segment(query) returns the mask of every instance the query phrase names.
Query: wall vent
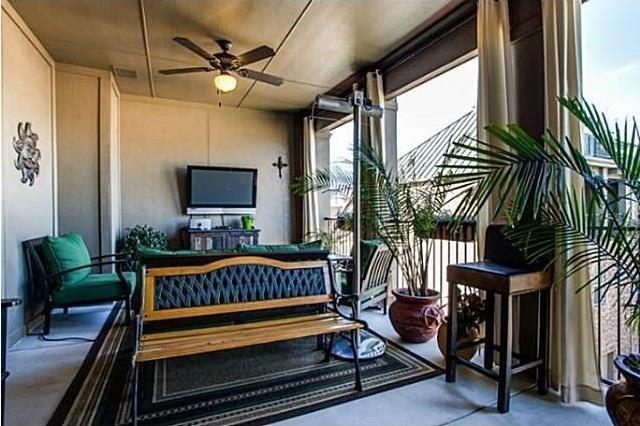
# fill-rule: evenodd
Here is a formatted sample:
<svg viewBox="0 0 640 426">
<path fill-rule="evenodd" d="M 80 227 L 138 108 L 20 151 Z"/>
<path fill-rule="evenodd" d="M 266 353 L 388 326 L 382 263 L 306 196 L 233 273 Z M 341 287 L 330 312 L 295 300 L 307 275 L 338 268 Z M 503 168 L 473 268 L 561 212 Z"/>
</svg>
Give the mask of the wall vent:
<svg viewBox="0 0 640 426">
<path fill-rule="evenodd" d="M 120 67 L 114 66 L 111 67 L 113 74 L 118 77 L 131 78 L 137 78 L 138 75 L 136 70 L 128 69 Z"/>
</svg>

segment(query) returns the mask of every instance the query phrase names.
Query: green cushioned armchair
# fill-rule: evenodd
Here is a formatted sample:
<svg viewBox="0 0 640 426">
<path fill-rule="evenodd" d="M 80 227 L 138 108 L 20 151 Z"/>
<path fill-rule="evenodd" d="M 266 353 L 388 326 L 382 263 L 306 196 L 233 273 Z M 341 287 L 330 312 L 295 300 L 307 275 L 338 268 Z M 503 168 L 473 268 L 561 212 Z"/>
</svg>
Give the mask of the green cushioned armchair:
<svg viewBox="0 0 640 426">
<path fill-rule="evenodd" d="M 128 321 L 130 321 L 131 300 L 136 288 L 136 273 L 129 271 L 131 258 L 129 253 L 103 255 L 91 257 L 83 239 L 78 233 L 70 233 L 57 237 L 48 237 L 34 239 L 23 242 L 28 273 L 28 293 L 33 301 L 42 301 L 44 305 L 43 314 L 45 315 L 44 334 L 48 334 L 50 330 L 50 319 L 52 308 L 63 308 L 67 311 L 69 307 L 98 304 L 112 301 L 125 300 Z M 92 269 L 105 266 L 115 266 L 115 273 L 92 273 Z"/>
</svg>

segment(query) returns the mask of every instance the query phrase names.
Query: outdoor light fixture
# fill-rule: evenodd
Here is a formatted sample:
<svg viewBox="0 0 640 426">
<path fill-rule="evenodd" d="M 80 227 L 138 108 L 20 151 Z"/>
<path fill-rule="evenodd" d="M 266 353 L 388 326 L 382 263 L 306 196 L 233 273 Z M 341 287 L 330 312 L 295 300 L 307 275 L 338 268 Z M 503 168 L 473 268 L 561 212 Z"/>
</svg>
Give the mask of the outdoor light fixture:
<svg viewBox="0 0 640 426">
<path fill-rule="evenodd" d="M 223 93 L 227 93 L 232 91 L 236 88 L 237 84 L 237 80 L 235 77 L 224 71 L 220 71 L 222 72 L 214 78 L 214 84 L 217 89 Z"/>
</svg>

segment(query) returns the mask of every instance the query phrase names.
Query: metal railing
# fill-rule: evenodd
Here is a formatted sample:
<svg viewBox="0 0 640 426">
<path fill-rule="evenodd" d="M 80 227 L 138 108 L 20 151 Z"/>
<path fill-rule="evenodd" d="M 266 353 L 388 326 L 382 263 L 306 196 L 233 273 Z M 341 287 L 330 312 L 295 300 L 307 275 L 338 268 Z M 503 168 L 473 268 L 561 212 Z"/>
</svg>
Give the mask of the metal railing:
<svg viewBox="0 0 640 426">
<path fill-rule="evenodd" d="M 325 217 L 325 230 L 322 235 L 324 245 L 327 246 L 332 254 L 347 255 L 351 255 L 353 244 L 353 235 L 350 227 L 345 219 L 341 217 Z"/>
<path fill-rule="evenodd" d="M 432 239 L 422 240 L 422 244 L 431 244 L 431 251 L 428 266 L 428 288 L 438 291 L 441 296 L 443 306 L 448 297 L 448 288 L 446 280 L 446 269 L 449 264 L 477 261 L 476 226 L 475 221 L 467 221 L 456 231 L 449 230 L 449 220 L 443 219 L 438 221 L 437 227 Z M 352 250 L 352 234 L 350 229 L 341 218 L 325 218 L 325 228 L 324 239 L 331 252 L 335 254 L 350 255 Z M 403 280 L 400 273 L 397 288 L 407 288 Z"/>
<path fill-rule="evenodd" d="M 454 231 L 450 227 L 450 223 L 447 219 L 442 219 L 437 222 L 436 230 L 432 238 L 421 241 L 423 245 L 431 245 L 431 250 L 427 266 L 428 274 L 428 279 L 427 288 L 438 291 L 440 295 L 440 306 L 446 306 L 448 299 L 448 285 L 446 277 L 447 266 L 451 264 L 473 262 L 477 260 L 478 255 L 477 251 L 476 230 L 476 225 L 475 221 L 468 221 L 462 224 L 460 228 Z M 401 274 L 398 281 L 398 288 L 407 288 Z"/>
<path fill-rule="evenodd" d="M 629 297 L 631 289 L 627 286 L 623 288 L 616 283 L 605 292 L 602 288 L 602 284 L 607 280 L 615 277 L 615 270 L 607 270 L 608 262 L 598 258 L 598 262 L 590 267 L 591 277 L 595 274 L 599 278 L 594 282 L 593 297 L 594 307 L 593 311 L 598 361 L 600 366 L 601 378 L 604 383 L 611 384 L 621 378 L 613 363 L 614 358 L 620 354 L 640 351 L 640 331 L 627 323 L 628 316 L 624 306 Z"/>
</svg>

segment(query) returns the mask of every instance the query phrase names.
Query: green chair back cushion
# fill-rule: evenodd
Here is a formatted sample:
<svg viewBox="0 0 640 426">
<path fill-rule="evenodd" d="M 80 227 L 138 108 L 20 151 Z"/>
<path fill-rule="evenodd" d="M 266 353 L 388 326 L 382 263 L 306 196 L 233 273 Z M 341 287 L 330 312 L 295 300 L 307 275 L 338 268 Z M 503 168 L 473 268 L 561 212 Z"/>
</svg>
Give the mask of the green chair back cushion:
<svg viewBox="0 0 640 426">
<path fill-rule="evenodd" d="M 160 249 L 143 246 L 139 246 L 136 251 L 138 256 L 143 256 L 141 257 L 150 256 L 188 256 L 208 254 L 215 253 L 220 253 L 220 251 L 216 250 L 196 251 L 198 250 L 172 250 Z"/>
<path fill-rule="evenodd" d="M 384 244 L 382 240 L 378 239 L 372 240 L 361 240 L 360 246 L 361 254 L 361 277 L 364 278 L 368 270 L 374 253 L 377 247 Z M 352 276 L 353 277 L 352 272 L 347 274 L 341 274 L 340 280 L 341 290 L 344 294 L 353 294 Z"/>
<path fill-rule="evenodd" d="M 363 277 L 366 272 L 367 271 L 375 251 L 380 245 L 384 244 L 382 240 L 376 239 L 372 240 L 361 240 L 360 248 L 361 252 L 362 271 Z"/>
<path fill-rule="evenodd" d="M 314 250 L 318 250 L 323 248 L 322 240 L 315 240 L 313 241 L 297 244 L 300 249 L 301 250 L 305 250 L 309 249 Z"/>
<path fill-rule="evenodd" d="M 90 255 L 86 245 L 81 235 L 77 233 L 70 233 L 57 237 L 46 237 L 43 241 L 42 246 L 43 252 L 49 273 L 57 273 L 67 269 L 90 264 L 91 262 Z M 79 282 L 88 276 L 91 272 L 91 268 L 85 268 L 62 275 L 62 284 L 69 284 Z"/>
<path fill-rule="evenodd" d="M 253 245 L 241 244 L 237 247 L 236 251 L 240 253 L 268 253 L 270 252 L 267 246 L 263 245 Z"/>
<path fill-rule="evenodd" d="M 241 244 L 237 247 L 236 251 L 240 253 L 253 253 L 257 254 L 262 253 L 293 253 L 298 252 L 313 251 L 322 249 L 322 240 L 312 241 L 312 242 L 293 244 L 284 244 L 262 245 L 255 245 Z"/>
</svg>

